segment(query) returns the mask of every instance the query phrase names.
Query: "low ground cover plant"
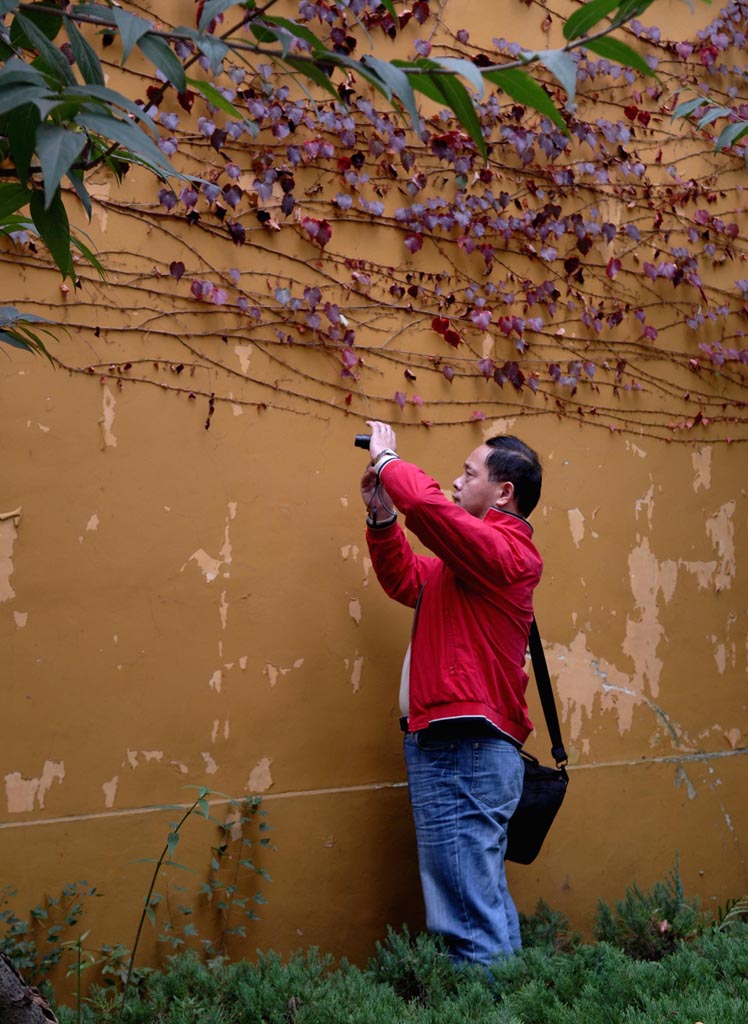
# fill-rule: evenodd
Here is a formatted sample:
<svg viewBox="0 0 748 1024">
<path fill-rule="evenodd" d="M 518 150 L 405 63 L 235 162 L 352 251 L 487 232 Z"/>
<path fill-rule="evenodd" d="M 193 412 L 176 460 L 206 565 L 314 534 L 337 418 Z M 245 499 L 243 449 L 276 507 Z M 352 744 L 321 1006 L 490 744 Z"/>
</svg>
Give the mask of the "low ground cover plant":
<svg viewBox="0 0 748 1024">
<path fill-rule="evenodd" d="M 48 898 L 24 920 L 9 908 L 7 890 L 0 911 L 0 950 L 42 989 L 54 1008 L 55 995 L 46 972 L 68 955 L 68 976 L 78 974 L 76 1005 L 55 1007 L 60 1024 L 458 1024 L 699 1024 L 746 1024 L 748 1020 L 748 898 L 732 900 L 711 919 L 684 893 L 677 859 L 667 878 L 646 891 L 634 882 L 612 908 L 600 901 L 592 944 L 571 931 L 564 916 L 540 900 L 533 915 L 522 915 L 523 953 L 497 962 L 490 968 L 455 968 L 438 938 L 391 928 L 364 968 L 334 959 L 313 949 L 283 959 L 273 951 L 257 953 L 252 960 L 233 959 L 201 937 L 193 947 L 167 942 L 178 951 L 160 968 L 134 964 L 136 948 L 106 947 L 95 957 L 85 951 L 85 936 L 75 931 L 84 912 L 82 900 L 96 893 L 84 883 L 66 889 L 61 900 Z M 98 968 L 98 982 L 84 991 L 79 975 L 90 967 Z M 152 909 L 152 885 L 144 906 Z"/>
<path fill-rule="evenodd" d="M 405 931 L 391 932 L 365 969 L 344 962 L 337 965 L 316 951 L 297 954 L 284 962 L 275 953 L 261 954 L 256 961 L 208 966 L 191 953 L 173 956 L 165 970 L 151 972 L 131 995 L 121 1019 L 128 1024 L 415 1024 L 597 1024 L 697 1024 L 741 1024 L 748 1019 L 748 924 L 736 920 L 727 928 L 709 928 L 656 961 L 635 959 L 606 941 L 560 950 L 551 942 L 529 947 L 520 955 L 498 963 L 491 971 L 455 969 L 438 941 L 423 935 L 412 937 Z M 80 1010 L 59 1008 L 60 1024 L 110 1024 L 118 1019 L 119 1001 L 113 989 L 97 989 Z"/>
</svg>

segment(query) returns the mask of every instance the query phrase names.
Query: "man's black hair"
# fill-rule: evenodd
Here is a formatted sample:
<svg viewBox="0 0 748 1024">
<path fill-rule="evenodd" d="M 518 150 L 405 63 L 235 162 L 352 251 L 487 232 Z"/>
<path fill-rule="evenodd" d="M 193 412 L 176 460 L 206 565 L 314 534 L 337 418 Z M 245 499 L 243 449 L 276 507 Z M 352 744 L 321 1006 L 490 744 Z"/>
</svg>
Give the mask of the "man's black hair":
<svg viewBox="0 0 748 1024">
<path fill-rule="evenodd" d="M 516 437 L 508 435 L 500 435 L 486 440 L 486 444 L 492 449 L 486 460 L 490 481 L 507 481 L 513 483 L 515 500 L 520 514 L 526 519 L 536 506 L 540 497 L 542 480 L 542 469 L 536 452 Z"/>
</svg>

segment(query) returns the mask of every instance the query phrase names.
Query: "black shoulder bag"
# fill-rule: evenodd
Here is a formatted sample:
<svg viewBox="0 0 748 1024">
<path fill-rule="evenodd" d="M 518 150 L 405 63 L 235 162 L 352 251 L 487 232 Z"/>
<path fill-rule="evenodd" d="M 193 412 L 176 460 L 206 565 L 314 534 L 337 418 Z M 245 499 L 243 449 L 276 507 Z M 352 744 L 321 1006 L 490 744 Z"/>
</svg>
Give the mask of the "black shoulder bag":
<svg viewBox="0 0 748 1024">
<path fill-rule="evenodd" d="M 516 810 L 509 823 L 506 860 L 529 865 L 537 856 L 565 796 L 568 783 L 566 768 L 568 758 L 563 744 L 557 711 L 545 657 L 537 625 L 533 618 L 529 639 L 530 650 L 534 673 L 543 710 L 552 745 L 551 755 L 556 763 L 556 768 L 542 766 L 535 757 L 523 751 L 524 775 L 523 792 Z"/>
</svg>

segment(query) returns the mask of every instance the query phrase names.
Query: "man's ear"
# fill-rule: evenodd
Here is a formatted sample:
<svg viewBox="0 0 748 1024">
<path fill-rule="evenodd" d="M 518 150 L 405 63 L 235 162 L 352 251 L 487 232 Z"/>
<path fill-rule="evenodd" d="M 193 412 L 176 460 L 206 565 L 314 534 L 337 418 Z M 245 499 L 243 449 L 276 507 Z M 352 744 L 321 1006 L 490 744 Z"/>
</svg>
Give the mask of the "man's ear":
<svg viewBox="0 0 748 1024">
<path fill-rule="evenodd" d="M 516 507 L 514 490 L 514 484 L 510 481 L 502 481 L 497 483 L 496 495 L 493 504 L 502 508 L 507 508 L 511 511 L 515 511 Z"/>
</svg>

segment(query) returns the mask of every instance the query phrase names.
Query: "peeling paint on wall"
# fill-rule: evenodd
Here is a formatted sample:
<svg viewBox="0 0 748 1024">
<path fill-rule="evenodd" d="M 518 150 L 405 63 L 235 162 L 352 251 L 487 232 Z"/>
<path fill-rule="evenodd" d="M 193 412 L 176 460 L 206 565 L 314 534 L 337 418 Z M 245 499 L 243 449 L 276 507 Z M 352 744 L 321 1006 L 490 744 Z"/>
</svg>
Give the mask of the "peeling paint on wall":
<svg viewBox="0 0 748 1024">
<path fill-rule="evenodd" d="M 661 592 L 667 603 L 672 599 L 677 578 L 677 564 L 671 561 L 659 562 L 651 550 L 648 538 L 644 538 L 629 556 L 629 567 L 631 586 L 637 609 L 637 617 L 628 617 L 626 627 L 626 637 L 622 650 L 634 661 L 634 674 L 642 683 L 647 680 L 652 696 L 657 697 L 663 661 L 657 655 L 657 648 L 664 634 L 664 630 L 659 620 L 658 597 Z"/>
<path fill-rule="evenodd" d="M 65 777 L 64 761 L 57 762 L 46 760 L 40 777 L 27 779 L 18 771 L 10 773 L 5 776 L 6 801 L 8 813 L 22 813 L 34 810 L 35 804 L 42 810 L 45 805 L 45 799 L 54 781 L 62 783 Z"/>
<path fill-rule="evenodd" d="M 244 344 L 235 346 L 234 350 L 239 360 L 241 372 L 245 374 L 248 373 L 250 366 L 250 359 L 253 351 L 253 347 L 251 343 Z"/>
<path fill-rule="evenodd" d="M 127 761 L 130 767 L 134 769 L 139 767 L 139 756 L 143 757 L 147 763 L 153 761 L 159 762 L 163 760 L 164 752 L 157 750 L 142 750 L 138 751 L 133 749 L 127 749 L 126 754 Z"/>
<path fill-rule="evenodd" d="M 221 730 L 221 724 L 219 719 L 215 719 L 213 725 L 211 736 L 211 740 L 214 744 L 219 737 L 219 733 Z M 223 724 L 222 731 L 224 741 L 229 739 L 230 731 L 230 723 L 228 719 L 226 719 Z"/>
<path fill-rule="evenodd" d="M 102 784 L 102 788 L 105 798 L 105 806 L 111 809 L 114 805 L 118 788 L 119 780 L 119 776 L 115 775 L 112 779 Z"/>
<path fill-rule="evenodd" d="M 647 452 L 632 442 L 627 440 L 626 443 L 626 448 L 633 454 L 642 459 L 647 458 Z"/>
<path fill-rule="evenodd" d="M 118 440 L 113 431 L 117 400 L 115 396 L 107 384 L 102 385 L 102 416 L 99 421 L 102 433 L 103 449 L 110 447 L 117 447 Z"/>
<path fill-rule="evenodd" d="M 212 755 L 208 752 L 201 752 L 201 755 L 205 763 L 205 772 L 210 775 L 215 774 L 218 770 L 218 766 Z"/>
<path fill-rule="evenodd" d="M 14 568 L 12 557 L 21 517 L 21 507 L 10 512 L 0 513 L 0 602 L 15 598 L 15 593 L 10 582 L 10 578 L 13 574 Z"/>
<path fill-rule="evenodd" d="M 354 693 L 359 691 L 360 687 L 362 672 L 365 658 L 356 655 L 352 662 L 349 658 L 344 659 L 344 663 L 346 670 L 351 669 L 350 681 Z"/>
<path fill-rule="evenodd" d="M 28 619 L 28 613 L 26 612 L 14 611 L 14 619 L 17 630 L 25 627 L 27 623 Z"/>
<path fill-rule="evenodd" d="M 284 668 L 267 663 L 264 670 L 264 674 L 268 676 L 270 682 L 270 686 L 274 687 L 278 681 L 279 677 L 283 677 L 287 675 L 294 669 L 300 668 L 304 663 L 304 658 L 298 658 L 290 668 Z"/>
<path fill-rule="evenodd" d="M 651 529 L 654 510 L 654 486 L 651 486 L 644 497 L 635 501 L 635 515 L 637 519 L 642 510 L 646 513 L 649 528 Z"/>
<path fill-rule="evenodd" d="M 708 447 L 700 449 L 696 449 L 692 454 L 692 462 L 694 473 L 693 489 L 695 493 L 701 488 L 707 491 L 711 488 L 711 483 L 712 450 Z"/>
<path fill-rule="evenodd" d="M 577 508 L 568 510 L 568 515 L 569 525 L 573 542 L 577 548 L 583 539 L 585 531 L 584 522 L 584 517 L 581 511 Z"/>
<path fill-rule="evenodd" d="M 194 561 L 203 573 L 206 582 L 210 583 L 222 573 L 224 578 L 230 578 L 229 568 L 232 562 L 232 544 L 230 534 L 230 522 L 236 518 L 238 506 L 236 502 L 229 502 L 227 508 L 227 515 L 224 527 L 224 533 L 223 544 L 219 553 L 219 557 L 214 557 L 210 555 L 202 548 L 195 551 L 182 566 L 180 571 L 183 573 L 189 562 Z"/>
<path fill-rule="evenodd" d="M 355 598 L 351 598 L 349 601 L 349 614 L 356 624 L 356 626 L 360 624 L 362 614 L 360 602 Z"/>
<path fill-rule="evenodd" d="M 252 792 L 265 792 L 271 788 L 273 783 L 270 767 L 272 763 L 272 759 L 266 757 L 259 760 L 251 773 L 246 784 L 246 790 Z"/>
<path fill-rule="evenodd" d="M 736 507 L 736 501 L 731 501 L 726 504 L 713 516 L 707 519 L 706 526 L 707 533 L 718 552 L 720 559 L 715 578 L 714 585 L 717 592 L 731 587 L 736 571 L 733 518 Z"/>
</svg>

